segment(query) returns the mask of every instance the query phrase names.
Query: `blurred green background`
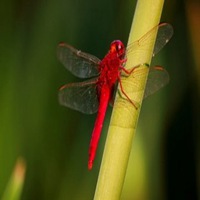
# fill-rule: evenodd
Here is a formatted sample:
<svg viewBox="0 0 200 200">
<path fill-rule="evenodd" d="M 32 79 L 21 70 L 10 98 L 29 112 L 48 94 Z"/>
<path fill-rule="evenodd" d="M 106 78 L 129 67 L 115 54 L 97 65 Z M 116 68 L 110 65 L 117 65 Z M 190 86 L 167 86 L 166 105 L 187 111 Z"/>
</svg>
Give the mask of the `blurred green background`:
<svg viewBox="0 0 200 200">
<path fill-rule="evenodd" d="M 72 110 L 59 106 L 57 98 L 58 88 L 65 83 L 77 81 L 59 62 L 56 57 L 56 48 L 59 41 L 64 41 L 82 50 L 102 58 L 108 50 L 110 42 L 115 39 L 120 39 L 126 44 L 135 7 L 136 1 L 112 0 L 91 1 L 63 0 L 1 0 L 0 7 L 0 107 L 0 197 L 5 189 L 17 159 L 20 155 L 26 160 L 27 168 L 25 181 L 21 199 L 36 200 L 62 200 L 67 199 L 80 200 L 87 200 L 93 198 L 111 112 L 112 108 L 109 108 L 93 170 L 89 172 L 87 168 L 88 148 L 92 130 L 94 125 L 95 115 L 84 115 Z M 170 84 L 144 102 L 132 150 L 124 187 L 121 198 L 125 200 L 193 199 L 200 199 L 200 162 L 199 157 L 200 135 L 200 89 L 200 1 L 172 1 L 166 0 L 161 20 L 172 24 L 175 32 L 171 41 L 157 56 L 153 62 L 166 67 L 170 75 Z"/>
</svg>

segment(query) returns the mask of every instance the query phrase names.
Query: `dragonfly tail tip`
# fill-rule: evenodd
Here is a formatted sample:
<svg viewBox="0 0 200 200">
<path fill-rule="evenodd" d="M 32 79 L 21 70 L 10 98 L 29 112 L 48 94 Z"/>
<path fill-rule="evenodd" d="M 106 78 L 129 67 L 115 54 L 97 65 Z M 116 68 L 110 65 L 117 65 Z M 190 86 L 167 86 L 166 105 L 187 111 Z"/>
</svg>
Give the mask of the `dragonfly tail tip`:
<svg viewBox="0 0 200 200">
<path fill-rule="evenodd" d="M 90 160 L 88 163 L 88 170 L 92 170 L 93 164 Z"/>
</svg>

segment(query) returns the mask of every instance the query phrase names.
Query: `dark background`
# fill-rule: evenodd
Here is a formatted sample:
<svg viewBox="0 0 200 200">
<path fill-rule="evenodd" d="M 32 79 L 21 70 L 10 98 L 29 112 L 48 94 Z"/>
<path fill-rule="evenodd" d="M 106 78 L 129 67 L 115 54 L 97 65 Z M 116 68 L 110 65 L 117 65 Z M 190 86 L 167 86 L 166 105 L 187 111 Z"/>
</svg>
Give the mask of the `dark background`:
<svg viewBox="0 0 200 200">
<path fill-rule="evenodd" d="M 27 170 L 22 199 L 35 200 L 62 200 L 66 199 L 83 200 L 93 199 L 108 126 L 112 108 L 108 111 L 94 167 L 90 173 L 87 169 L 88 147 L 96 115 L 84 115 L 59 105 L 57 100 L 58 88 L 65 83 L 77 81 L 59 62 L 56 57 L 56 46 L 61 41 L 65 41 L 77 48 L 95 55 L 101 59 L 107 53 L 110 42 L 115 39 L 121 39 L 126 45 L 135 7 L 136 1 L 112 0 L 93 1 L 67 0 L 1 0 L 0 7 L 0 126 L 0 197 L 5 188 L 17 159 L 20 155 L 26 160 Z M 200 129 L 200 101 L 199 97 L 200 75 L 200 63 L 199 59 L 200 47 L 200 8 L 199 1 L 172 1 L 166 0 L 161 21 L 169 22 L 174 28 L 174 35 L 169 44 L 158 54 L 153 63 L 164 66 L 170 74 L 170 83 L 161 91 L 145 100 L 143 105 L 136 136 L 134 142 L 122 195 L 122 199 L 126 200 L 189 199 L 197 199 L 200 185 L 199 137 Z"/>
</svg>

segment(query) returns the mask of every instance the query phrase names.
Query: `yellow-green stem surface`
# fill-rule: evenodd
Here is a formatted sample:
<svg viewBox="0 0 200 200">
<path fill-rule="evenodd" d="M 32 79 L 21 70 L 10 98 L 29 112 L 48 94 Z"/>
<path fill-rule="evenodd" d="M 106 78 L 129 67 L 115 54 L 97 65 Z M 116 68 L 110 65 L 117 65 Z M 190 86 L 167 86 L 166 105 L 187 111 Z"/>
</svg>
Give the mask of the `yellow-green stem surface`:
<svg viewBox="0 0 200 200">
<path fill-rule="evenodd" d="M 137 109 L 128 101 L 117 94 L 114 106 L 106 142 L 100 171 L 94 199 L 109 200 L 115 200 L 120 199 L 122 189 L 124 181 L 130 153 L 139 115 L 143 97 L 144 90 L 148 73 L 148 67 L 144 66 L 140 66 L 128 77 L 122 79 L 123 88 L 127 95 L 136 102 Z M 141 38 L 142 36 L 159 23 L 163 6 L 164 0 L 138 0 L 132 25 L 128 42 L 128 45 Z M 129 69 L 139 64 L 150 63 L 156 35 L 156 31 L 155 34 L 151 36 L 153 38 L 148 38 L 150 41 L 142 48 L 136 52 L 128 54 L 126 68 Z M 142 68 L 143 73 L 140 73 Z"/>
</svg>

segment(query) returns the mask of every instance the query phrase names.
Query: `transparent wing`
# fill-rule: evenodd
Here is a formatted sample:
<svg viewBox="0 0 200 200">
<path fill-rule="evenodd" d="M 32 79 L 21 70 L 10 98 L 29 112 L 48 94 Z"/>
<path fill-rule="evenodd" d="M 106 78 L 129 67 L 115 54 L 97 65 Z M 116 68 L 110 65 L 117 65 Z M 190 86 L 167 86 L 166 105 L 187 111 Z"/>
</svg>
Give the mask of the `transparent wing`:
<svg viewBox="0 0 200 200">
<path fill-rule="evenodd" d="M 154 56 L 168 43 L 171 38 L 173 34 L 173 28 L 170 24 L 166 23 L 163 23 L 158 26 L 158 29 L 159 27 L 156 40 L 154 48 L 153 55 Z"/>
<path fill-rule="evenodd" d="M 65 43 L 60 43 L 58 46 L 57 50 L 57 54 L 58 58 L 63 65 L 64 65 L 66 69 L 68 69 L 71 73 L 80 78 L 88 78 L 96 76 L 99 74 L 98 67 L 100 60 L 96 57 L 90 54 L 82 52 L 69 45 Z"/>
<path fill-rule="evenodd" d="M 145 98 L 153 94 L 166 85 L 169 81 L 169 75 L 167 71 L 163 68 L 159 66 L 153 66 L 155 67 L 151 67 L 149 72 L 148 77 L 144 94 L 144 98 Z"/>
<path fill-rule="evenodd" d="M 99 104 L 96 88 L 97 79 L 92 79 L 94 80 L 90 80 L 83 82 L 67 84 L 61 87 L 59 91 L 59 103 L 62 105 L 81 112 L 83 113 L 90 114 L 97 112 Z"/>
<path fill-rule="evenodd" d="M 166 23 L 162 23 L 154 27 L 144 35 L 138 40 L 127 46 L 127 54 L 131 53 L 136 54 L 143 50 L 145 50 L 147 49 L 149 45 L 148 44 L 152 43 L 152 37 L 155 33 L 158 30 L 156 40 L 153 52 L 153 56 L 155 56 L 168 42 L 172 36 L 173 34 L 173 28 L 170 24 Z"/>
<path fill-rule="evenodd" d="M 173 34 L 173 28 L 170 24 L 164 23 L 162 23 L 154 27 L 144 35 L 138 40 L 134 42 L 127 47 L 127 54 L 132 53 L 134 57 L 137 53 L 141 53 L 141 51 L 145 50 L 149 47 L 153 40 L 153 36 L 157 31 L 157 35 L 153 52 L 153 56 L 155 56 L 168 42 L 172 36 Z M 150 67 L 150 69 L 148 77 L 145 91 L 144 96 L 144 98 L 154 93 L 164 86 L 169 82 L 169 76 L 167 71 L 163 68 L 159 66 L 153 66 L 155 67 Z M 135 72 L 134 71 L 136 90 L 141 87 L 137 86 L 138 82 L 136 78 L 145 75 L 146 71 L 142 69 Z M 142 64 L 142 59 L 141 62 L 135 64 Z"/>
<path fill-rule="evenodd" d="M 145 90 L 143 99 L 144 98 L 153 94 L 166 85 L 169 81 L 169 77 L 168 73 L 165 69 L 160 66 L 155 66 L 150 68 L 148 76 Z M 131 96 L 135 93 L 137 92 L 141 92 L 143 89 L 140 83 L 140 79 L 142 78 L 142 79 L 146 77 L 147 69 L 145 68 L 149 66 L 144 66 L 138 69 L 133 72 L 133 79 L 130 83 L 125 86 L 127 86 L 125 92 Z M 126 76 L 121 76 L 121 79 L 122 83 L 127 83 L 125 82 L 129 81 Z M 131 99 L 135 102 L 137 102 L 137 100 L 135 99 Z"/>
</svg>

